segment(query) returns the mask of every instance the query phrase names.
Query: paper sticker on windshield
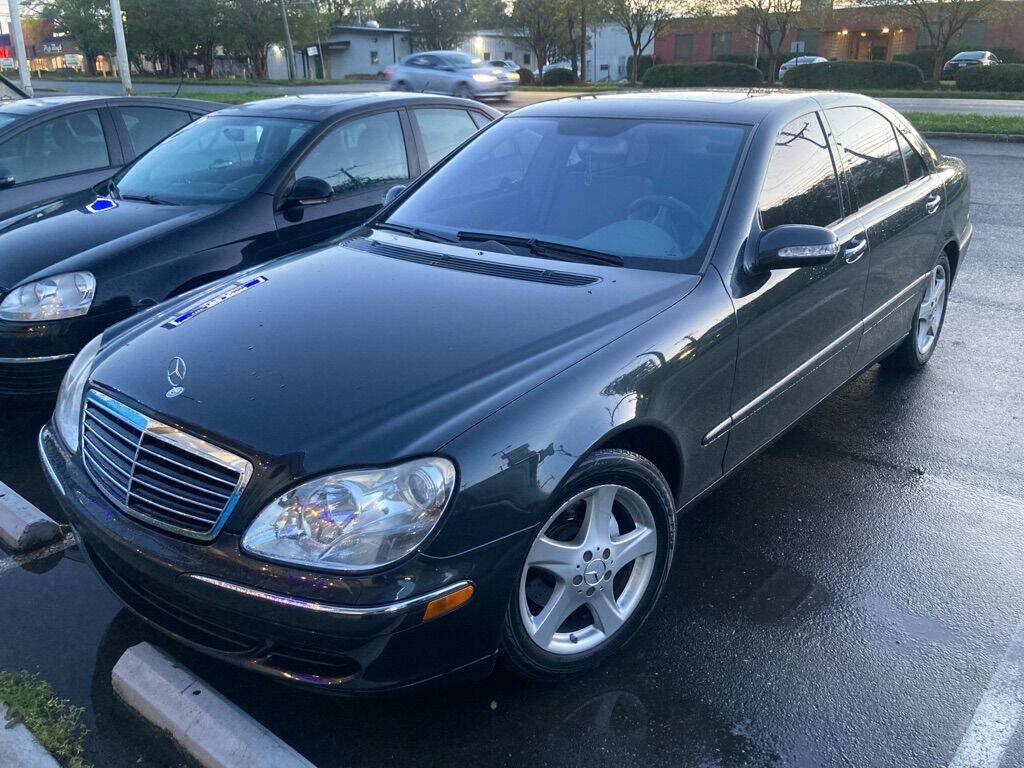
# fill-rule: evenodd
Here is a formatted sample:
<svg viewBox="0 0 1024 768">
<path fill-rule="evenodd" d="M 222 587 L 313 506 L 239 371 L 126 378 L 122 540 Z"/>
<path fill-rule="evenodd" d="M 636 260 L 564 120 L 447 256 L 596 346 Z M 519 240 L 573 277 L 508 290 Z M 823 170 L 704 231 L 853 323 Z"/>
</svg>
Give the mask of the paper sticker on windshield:
<svg viewBox="0 0 1024 768">
<path fill-rule="evenodd" d="M 112 209 L 117 207 L 117 202 L 112 199 L 104 197 L 99 197 L 85 206 L 84 205 L 84 213 L 97 213 Z"/>
<path fill-rule="evenodd" d="M 229 290 L 222 294 L 188 310 L 164 323 L 162 327 L 170 329 L 178 326 L 190 319 L 247 290 L 259 284 L 266 282 L 268 278 L 261 275 L 242 283 L 235 283 Z"/>
</svg>

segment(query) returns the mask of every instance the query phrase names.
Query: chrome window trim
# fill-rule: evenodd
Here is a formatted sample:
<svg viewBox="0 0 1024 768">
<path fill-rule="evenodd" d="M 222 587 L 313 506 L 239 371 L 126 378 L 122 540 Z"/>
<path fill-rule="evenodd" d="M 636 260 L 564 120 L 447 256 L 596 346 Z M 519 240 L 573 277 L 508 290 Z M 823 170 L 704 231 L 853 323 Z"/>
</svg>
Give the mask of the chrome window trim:
<svg viewBox="0 0 1024 768">
<path fill-rule="evenodd" d="M 760 406 L 773 397 L 818 363 L 823 362 L 822 358 L 830 358 L 832 353 L 838 353 L 838 348 L 859 330 L 866 333 L 876 326 L 898 308 L 892 306 L 900 301 L 900 307 L 911 298 L 909 294 L 931 275 L 930 270 L 913 281 L 879 307 L 864 317 L 853 326 L 805 361 L 800 365 L 733 413 L 709 431 L 702 440 L 702 445 L 706 446 L 728 432 Z"/>
<path fill-rule="evenodd" d="M 400 614 L 471 585 L 470 581 L 459 581 L 427 593 L 396 602 L 367 606 L 346 606 L 309 600 L 272 592 L 200 574 L 189 573 L 184 575 L 186 578 L 198 581 L 248 597 L 273 603 L 291 608 L 349 617 L 379 617 Z"/>
<path fill-rule="evenodd" d="M 0 357 L 0 364 L 27 364 L 51 362 L 75 357 L 75 353 L 65 353 L 65 354 L 37 357 L 16 358 Z"/>
<path fill-rule="evenodd" d="M 95 389 L 89 389 L 85 398 L 87 403 L 107 411 L 141 431 L 143 437 L 148 436 L 162 441 L 187 452 L 199 455 L 230 470 L 238 473 L 239 479 L 232 490 L 228 501 L 212 527 L 207 532 L 199 532 L 157 519 L 131 509 L 124 500 L 118 499 L 105 492 L 102 486 L 93 475 L 93 469 L 83 453 L 83 466 L 104 497 L 126 515 L 145 524 L 195 540 L 212 541 L 220 532 L 237 503 L 253 472 L 252 464 L 247 460 L 213 444 L 159 421 L 150 418 L 121 402 Z M 84 426 L 86 408 L 82 408 L 82 426 L 83 442 L 86 438 Z M 142 441 L 141 436 L 134 461 L 138 460 L 139 447 Z M 129 479 L 129 490 L 135 479 L 132 475 Z"/>
</svg>

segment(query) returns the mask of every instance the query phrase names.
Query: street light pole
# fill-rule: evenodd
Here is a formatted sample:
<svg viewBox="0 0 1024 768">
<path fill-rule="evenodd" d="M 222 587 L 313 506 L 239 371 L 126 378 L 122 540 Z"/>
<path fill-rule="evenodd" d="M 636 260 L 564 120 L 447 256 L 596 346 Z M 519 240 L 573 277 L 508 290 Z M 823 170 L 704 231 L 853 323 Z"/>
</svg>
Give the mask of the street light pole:
<svg viewBox="0 0 1024 768">
<path fill-rule="evenodd" d="M 31 84 L 22 28 L 19 15 L 18 0 L 8 0 L 10 19 L 10 31 L 15 47 L 19 70 L 20 83 L 22 88 L 29 96 L 33 96 L 33 90 Z"/>
<path fill-rule="evenodd" d="M 110 0 L 112 18 L 118 68 L 125 96 L 132 96 L 132 85 L 128 58 L 126 48 L 122 15 L 120 4 L 120 0 Z"/>
<path fill-rule="evenodd" d="M 290 80 L 295 78 L 295 63 L 294 50 L 289 27 L 286 8 L 286 0 L 279 0 L 285 37 L 288 60 L 288 72 Z"/>
</svg>

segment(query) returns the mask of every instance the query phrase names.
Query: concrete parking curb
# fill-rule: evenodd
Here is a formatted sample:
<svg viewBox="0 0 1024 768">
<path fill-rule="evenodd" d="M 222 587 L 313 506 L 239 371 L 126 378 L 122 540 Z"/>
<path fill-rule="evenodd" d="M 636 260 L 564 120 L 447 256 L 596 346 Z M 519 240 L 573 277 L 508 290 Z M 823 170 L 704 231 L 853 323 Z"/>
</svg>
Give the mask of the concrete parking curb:
<svg viewBox="0 0 1024 768">
<path fill-rule="evenodd" d="M 112 681 L 115 692 L 129 705 L 155 726 L 167 732 L 188 755 L 207 768 L 315 768 L 312 764 L 187 669 L 149 643 L 142 643 L 127 649 L 113 668 Z"/>
<path fill-rule="evenodd" d="M 39 743 L 25 725 L 20 723 L 13 725 L 9 724 L 7 705 L 0 703 L 0 766 L 16 766 L 20 768 L 59 768 L 59 765 L 49 752 Z"/>
<path fill-rule="evenodd" d="M 60 537 L 61 533 L 59 525 L 6 485 L 0 482 L 0 539 L 6 545 L 16 551 L 22 551 L 34 548 Z"/>
<path fill-rule="evenodd" d="M 923 136 L 930 139 L 982 140 L 1007 142 L 1014 143 L 1024 143 L 1024 134 L 982 133 L 958 132 L 936 132 L 922 132 Z"/>
</svg>

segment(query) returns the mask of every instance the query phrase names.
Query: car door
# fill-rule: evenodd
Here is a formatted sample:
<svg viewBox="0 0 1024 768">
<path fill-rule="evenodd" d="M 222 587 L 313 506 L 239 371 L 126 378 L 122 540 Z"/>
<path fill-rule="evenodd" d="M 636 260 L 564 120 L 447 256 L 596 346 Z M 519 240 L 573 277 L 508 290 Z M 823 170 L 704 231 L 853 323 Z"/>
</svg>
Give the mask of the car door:
<svg viewBox="0 0 1024 768">
<path fill-rule="evenodd" d="M 428 90 L 430 84 L 431 72 L 437 64 L 437 58 L 430 55 L 422 54 L 409 59 L 407 66 L 407 76 L 409 85 L 411 90 L 419 92 L 424 92 Z"/>
<path fill-rule="evenodd" d="M 867 273 L 866 246 L 862 225 L 849 207 L 832 146 L 817 113 L 813 112 L 791 121 L 778 133 L 759 196 L 759 210 L 746 243 L 748 264 L 756 250 L 761 234 L 781 225 L 800 224 L 830 227 L 843 247 L 839 255 L 826 265 L 751 274 L 741 265 L 730 282 L 739 332 L 736 373 L 730 421 L 721 427 L 730 431 L 723 468 L 727 470 L 770 441 L 850 377 L 858 336 Z"/>
<path fill-rule="evenodd" d="M 451 107 L 418 107 L 407 110 L 424 160 L 424 169 L 431 167 L 479 130 L 473 115 L 483 114 L 451 105 Z"/>
<path fill-rule="evenodd" d="M 125 163 L 142 154 L 168 136 L 191 122 L 193 118 L 187 110 L 164 107 L 150 106 L 118 105 L 111 108 L 122 140 Z"/>
<path fill-rule="evenodd" d="M 393 185 L 406 183 L 420 173 L 419 161 L 404 110 L 388 110 L 349 118 L 328 128 L 296 164 L 278 195 L 276 207 L 276 222 L 287 253 L 340 234 L 361 224 L 381 207 L 384 193 Z M 308 176 L 323 179 L 331 185 L 334 194 L 328 202 L 302 206 L 289 206 L 286 201 L 288 191 L 295 180 Z"/>
<path fill-rule="evenodd" d="M 0 190 L 0 213 L 6 213 L 18 208 L 62 196 L 91 186 L 111 176 L 124 163 L 110 113 L 106 107 L 98 106 L 64 112 L 55 116 L 34 121 L 22 130 L 0 143 L 0 169 L 9 172 L 0 176 L 13 179 L 13 183 Z"/>
<path fill-rule="evenodd" d="M 853 198 L 870 245 L 869 268 L 864 304 L 864 329 L 855 365 L 859 368 L 867 365 L 904 337 L 909 328 L 924 286 L 924 277 L 930 270 L 937 254 L 941 225 L 942 181 L 930 171 L 922 158 L 904 139 L 902 147 L 891 122 L 879 112 L 863 106 L 828 108 L 826 115 L 834 133 L 851 180 Z M 908 165 L 913 176 L 908 181 Z"/>
</svg>

